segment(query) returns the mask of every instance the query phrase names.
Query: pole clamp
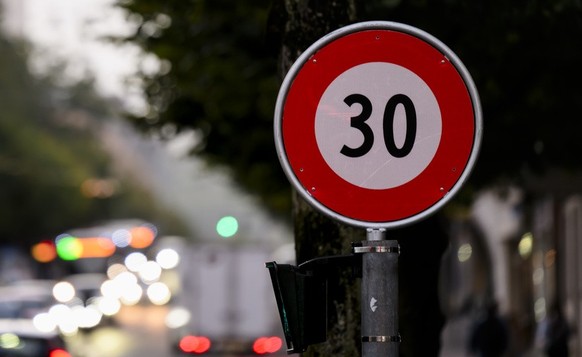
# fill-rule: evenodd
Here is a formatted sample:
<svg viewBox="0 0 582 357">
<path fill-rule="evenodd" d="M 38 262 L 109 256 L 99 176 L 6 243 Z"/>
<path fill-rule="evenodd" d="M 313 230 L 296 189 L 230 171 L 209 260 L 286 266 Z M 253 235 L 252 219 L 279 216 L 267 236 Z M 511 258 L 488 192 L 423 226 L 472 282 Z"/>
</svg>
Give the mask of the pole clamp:
<svg viewBox="0 0 582 357">
<path fill-rule="evenodd" d="M 398 336 L 362 336 L 362 342 L 371 342 L 390 343 L 400 343 L 402 339 L 400 335 L 396 335 Z"/>
<path fill-rule="evenodd" d="M 393 253 L 400 254 L 400 248 L 399 246 L 395 247 L 377 246 L 353 246 L 353 253 L 359 254 L 366 253 Z"/>
</svg>

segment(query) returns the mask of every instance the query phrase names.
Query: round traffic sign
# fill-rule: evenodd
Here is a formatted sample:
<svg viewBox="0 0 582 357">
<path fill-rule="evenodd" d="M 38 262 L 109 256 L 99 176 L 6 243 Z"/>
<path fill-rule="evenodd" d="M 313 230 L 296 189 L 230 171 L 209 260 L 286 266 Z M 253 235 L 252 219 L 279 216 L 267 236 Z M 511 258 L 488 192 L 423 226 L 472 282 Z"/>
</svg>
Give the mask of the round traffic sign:
<svg viewBox="0 0 582 357">
<path fill-rule="evenodd" d="M 436 211 L 452 198 L 466 180 L 475 162 L 481 141 L 482 127 L 481 109 L 477 91 L 470 75 L 458 57 L 444 44 L 426 32 L 410 26 L 391 22 L 364 22 L 339 29 L 322 38 L 306 50 L 290 69 L 280 89 L 275 110 L 275 135 L 277 152 L 285 173 L 298 192 L 313 206 L 329 216 L 348 224 L 369 228 L 391 228 L 415 222 Z"/>
</svg>

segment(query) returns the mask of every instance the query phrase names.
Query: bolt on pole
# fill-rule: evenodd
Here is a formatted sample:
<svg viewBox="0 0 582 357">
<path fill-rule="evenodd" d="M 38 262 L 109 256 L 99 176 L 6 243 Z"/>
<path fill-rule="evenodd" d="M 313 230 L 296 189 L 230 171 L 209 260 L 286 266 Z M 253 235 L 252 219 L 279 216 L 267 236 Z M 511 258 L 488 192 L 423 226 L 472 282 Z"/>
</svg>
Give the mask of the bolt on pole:
<svg viewBox="0 0 582 357">
<path fill-rule="evenodd" d="M 399 353 L 400 336 L 398 330 L 398 264 L 399 246 L 396 240 L 385 240 L 386 233 L 384 229 L 367 229 L 367 240 L 354 252 L 362 254 L 362 286 L 361 290 L 362 308 L 361 328 L 362 332 L 362 357 L 397 357 Z"/>
</svg>

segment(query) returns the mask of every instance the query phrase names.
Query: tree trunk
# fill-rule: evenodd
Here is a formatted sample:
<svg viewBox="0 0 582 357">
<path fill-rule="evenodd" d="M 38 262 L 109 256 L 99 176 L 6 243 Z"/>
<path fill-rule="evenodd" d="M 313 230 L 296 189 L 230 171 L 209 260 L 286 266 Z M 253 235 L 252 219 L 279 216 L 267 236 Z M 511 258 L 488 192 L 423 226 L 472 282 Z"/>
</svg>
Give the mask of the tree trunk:
<svg viewBox="0 0 582 357">
<path fill-rule="evenodd" d="M 337 270 L 337 275 L 328 278 L 328 325 L 327 342 L 310 346 L 302 356 L 314 357 L 319 356 L 360 356 L 360 281 L 352 276 L 351 268 Z M 357 242 L 365 239 L 365 230 L 352 228 L 338 223 L 317 212 L 302 199 L 298 194 L 294 194 L 294 208 L 295 236 L 297 259 L 299 263 L 318 257 L 342 254 L 349 254 L 351 250 L 351 242 Z"/>
<path fill-rule="evenodd" d="M 356 21 L 355 0 L 321 0 L 317 1 L 301 0 L 274 0 L 271 14 L 269 34 L 272 40 L 275 35 L 280 46 L 279 68 L 283 77 L 301 53 L 318 39 L 331 31 Z M 328 287 L 328 334 L 326 343 L 310 346 L 303 356 L 358 356 L 360 352 L 360 310 L 359 281 L 351 276 L 351 271 L 347 269 L 338 272 L 337 276 L 331 278 Z M 351 242 L 365 240 L 365 232 L 342 226 L 316 211 L 294 192 L 293 202 L 294 212 L 293 211 L 297 259 L 298 264 L 316 257 L 343 254 L 348 254 L 351 250 Z"/>
<path fill-rule="evenodd" d="M 437 217 L 433 217 L 421 223 L 404 229 L 388 231 L 388 239 L 399 241 L 402 251 L 399 261 L 399 322 L 402 338 L 400 356 L 438 357 L 440 345 L 440 334 L 444 321 L 440 309 L 438 297 L 438 273 L 441 257 L 448 242 Z M 280 70 L 283 77 L 300 54 L 317 40 L 333 30 L 354 22 L 358 19 L 359 0 L 274 0 L 269 27 L 270 45 L 276 45 L 280 51 Z M 306 357 L 325 356 L 361 356 L 360 311 L 360 281 L 352 277 L 350 269 L 338 271 L 337 275 L 331 278 L 328 285 L 328 329 L 327 342 L 311 346 L 301 355 Z M 366 239 L 365 229 L 348 227 L 336 222 L 316 211 L 294 192 L 293 212 L 297 260 L 298 264 L 314 258 L 349 253 L 353 242 L 358 242 Z"/>
</svg>

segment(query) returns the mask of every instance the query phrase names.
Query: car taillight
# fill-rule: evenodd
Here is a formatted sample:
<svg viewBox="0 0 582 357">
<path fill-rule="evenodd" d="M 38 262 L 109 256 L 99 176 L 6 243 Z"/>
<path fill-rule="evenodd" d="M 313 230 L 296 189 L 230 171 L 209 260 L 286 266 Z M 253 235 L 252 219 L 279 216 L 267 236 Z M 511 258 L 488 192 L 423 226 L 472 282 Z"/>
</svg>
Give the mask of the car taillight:
<svg viewBox="0 0 582 357">
<path fill-rule="evenodd" d="M 209 338 L 202 336 L 194 336 L 191 335 L 187 336 L 183 336 L 179 343 L 179 347 L 183 352 L 188 353 L 201 354 L 207 352 L 211 346 L 211 342 Z"/>
<path fill-rule="evenodd" d="M 50 352 L 49 357 L 71 357 L 71 356 L 66 350 L 62 349 L 55 349 Z"/>
<path fill-rule="evenodd" d="M 253 349 L 254 353 L 261 355 L 265 354 L 274 353 L 280 350 L 282 346 L 282 339 L 278 337 L 274 336 L 272 337 L 261 337 L 256 340 L 253 345 Z"/>
</svg>

